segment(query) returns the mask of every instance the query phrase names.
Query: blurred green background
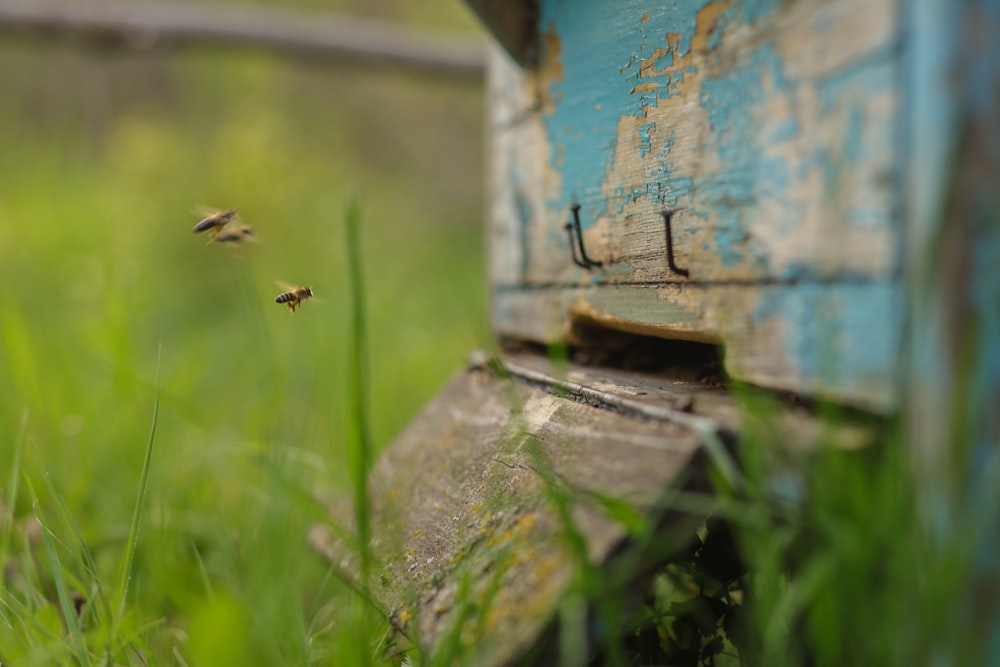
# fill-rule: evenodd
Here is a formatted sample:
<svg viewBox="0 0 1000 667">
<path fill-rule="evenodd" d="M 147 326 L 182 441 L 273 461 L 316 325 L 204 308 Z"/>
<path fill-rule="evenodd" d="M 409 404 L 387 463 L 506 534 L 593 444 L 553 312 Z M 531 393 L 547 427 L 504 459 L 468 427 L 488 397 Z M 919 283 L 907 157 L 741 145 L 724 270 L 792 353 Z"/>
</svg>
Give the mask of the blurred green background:
<svg viewBox="0 0 1000 667">
<path fill-rule="evenodd" d="M 70 41 L 0 38 L 0 371 L 0 464 L 4 539 L 10 546 L 0 626 L 0 662 L 59 664 L 69 649 L 60 625 L 50 568 L 39 544 L 30 488 L 11 477 L 23 423 L 23 478 L 35 488 L 41 512 L 57 517 L 60 496 L 90 549 L 110 598 L 119 575 L 151 423 L 160 345 L 162 372 L 159 418 L 127 617 L 132 647 L 112 657 L 115 664 L 358 664 L 376 651 L 382 621 L 363 613 L 305 544 L 309 525 L 323 517 L 326 502 L 348 492 L 347 338 L 349 330 L 344 214 L 352 195 L 360 202 L 371 355 L 371 428 L 381 450 L 475 349 L 488 344 L 482 234 L 482 85 L 346 65 L 303 65 L 244 50 L 145 52 L 95 49 Z M 461 32 L 480 30 L 460 1 L 376 2 L 297 2 L 303 11 L 330 10 Z M 191 232 L 194 206 L 237 207 L 262 240 L 238 255 Z M 70 586 L 96 605 L 70 525 L 51 526 Z M 317 297 L 292 316 L 275 302 L 276 280 L 312 286 Z M 94 655 L 101 654 L 107 630 L 87 611 L 82 620 Z"/>
</svg>

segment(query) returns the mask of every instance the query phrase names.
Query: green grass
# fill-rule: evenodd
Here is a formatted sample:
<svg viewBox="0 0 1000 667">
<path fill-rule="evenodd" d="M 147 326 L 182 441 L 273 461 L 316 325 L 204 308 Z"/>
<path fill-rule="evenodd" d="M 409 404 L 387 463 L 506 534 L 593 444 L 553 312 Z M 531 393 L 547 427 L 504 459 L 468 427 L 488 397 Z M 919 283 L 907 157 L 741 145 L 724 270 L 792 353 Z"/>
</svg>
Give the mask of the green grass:
<svg viewBox="0 0 1000 667">
<path fill-rule="evenodd" d="M 0 318 L 0 558 L 6 567 L 0 602 L 0 663 L 16 665 L 85 664 L 225 665 L 396 664 L 386 625 L 364 598 L 305 547 L 307 531 L 335 498 L 354 497 L 362 535 L 368 527 L 365 474 L 375 456 L 462 363 L 467 352 L 487 344 L 481 227 L 481 90 L 341 69 L 296 68 L 247 54 L 115 55 L 24 41 L 0 46 Z M 984 664 L 997 650 L 996 510 L 1000 476 L 995 455 L 973 471 L 963 455 L 936 480 L 921 475 L 907 455 L 905 436 L 890 429 L 880 446 L 862 452 L 825 451 L 804 462 L 788 459 L 767 430 L 747 433 L 737 452 L 739 475 L 717 450 L 719 497 L 710 504 L 731 531 L 750 574 L 713 589 L 696 549 L 665 568 L 638 609 L 626 605 L 626 591 L 638 553 L 655 539 L 654 522 L 611 498 L 577 498 L 550 479 L 547 488 L 565 523 L 564 538 L 575 558 L 573 588 L 559 609 L 562 665 L 584 665 L 589 603 L 597 604 L 604 664 L 634 664 L 639 638 L 664 653 L 725 636 L 717 664 L 858 665 Z M 628 531 L 636 547 L 612 571 L 591 566 L 570 517 L 573 502 L 596 504 Z M 238 206 L 263 240 L 238 257 L 191 234 L 193 205 Z M 741 635 L 706 627 L 691 635 L 692 581 L 702 596 L 743 606 Z M 311 285 L 318 296 L 293 316 L 275 303 L 275 279 Z M 442 665 L 464 657 L 460 622 L 436 655 L 412 658 Z M 418 13 L 453 26 L 467 23 L 450 0 Z M 460 598 L 460 620 L 481 618 L 489 611 Z M 705 499 L 677 495 L 664 508 L 705 504 Z M 773 406 L 747 403 L 760 422 Z"/>
<path fill-rule="evenodd" d="M 370 394 L 366 465 L 486 339 L 481 228 L 481 90 L 344 69 L 299 68 L 245 54 L 111 55 L 25 41 L 1 44 L 0 82 L 8 92 L 0 102 L 0 275 L 8 288 L 0 292 L 0 522 L 0 551 L 7 569 L 0 601 L 0 663 L 7 664 L 386 664 L 385 623 L 305 545 L 309 525 L 325 518 L 329 501 L 352 495 L 358 469 L 352 473 L 360 391 Z M 262 240 L 237 256 L 190 233 L 195 205 L 239 206 Z M 277 280 L 311 285 L 317 296 L 293 315 L 274 302 Z M 364 291 L 367 329 L 353 334 L 352 286 Z M 344 213 L 354 194 L 364 218 L 354 216 L 349 244 Z M 367 357 L 368 369 L 350 369 L 360 353 Z M 155 446 L 149 418 L 155 405 Z"/>
<path fill-rule="evenodd" d="M 757 418 L 735 447 L 742 474 L 735 486 L 713 458 L 717 481 L 714 499 L 675 491 L 664 498 L 662 509 L 690 510 L 712 516 L 690 547 L 662 541 L 667 535 L 648 529 L 655 516 L 639 522 L 616 506 L 563 487 L 552 477 L 546 479 L 547 498 L 561 519 L 575 575 L 558 617 L 560 665 L 623 665 L 667 664 L 681 667 L 795 665 L 953 665 L 994 664 L 998 656 L 1000 609 L 996 596 L 997 491 L 1000 481 L 996 460 L 980 469 L 937 469 L 934 475 L 922 475 L 896 423 L 883 424 L 878 442 L 860 451 L 827 446 L 809 454 L 776 439 L 768 423 L 776 407 L 747 394 L 745 405 Z M 597 567 L 587 561 L 585 544 L 574 526 L 570 511 L 575 505 L 596 503 L 631 536 L 629 545 L 607 566 Z M 651 562 L 662 564 L 648 590 L 636 590 L 636 576 Z M 546 462 L 537 458 L 534 466 L 545 478 Z M 947 498 L 946 488 L 966 489 L 956 497 Z M 598 661 L 588 662 L 587 644 Z"/>
</svg>

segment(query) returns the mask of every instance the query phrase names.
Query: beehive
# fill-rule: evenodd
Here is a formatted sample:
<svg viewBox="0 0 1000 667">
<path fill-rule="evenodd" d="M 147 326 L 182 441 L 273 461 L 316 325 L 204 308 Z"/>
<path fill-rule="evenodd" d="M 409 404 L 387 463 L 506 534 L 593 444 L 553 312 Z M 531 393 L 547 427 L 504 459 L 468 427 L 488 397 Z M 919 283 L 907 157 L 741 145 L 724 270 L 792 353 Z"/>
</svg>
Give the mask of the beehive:
<svg viewBox="0 0 1000 667">
<path fill-rule="evenodd" d="M 660 337 L 716 343 L 725 350 L 725 369 L 734 379 L 886 412 L 899 405 L 908 258 L 919 251 L 938 206 L 954 138 L 949 129 L 961 99 L 946 97 L 960 79 L 947 69 L 960 63 L 954 40 L 975 8 L 934 1 L 812 0 L 678 0 L 663 3 L 542 0 L 538 3 L 472 2 L 498 37 L 490 68 L 490 179 L 489 230 L 494 329 L 499 335 L 545 343 L 574 341 L 574 329 L 581 324 Z"/>
<path fill-rule="evenodd" d="M 386 452 L 371 475 L 380 585 L 372 594 L 396 625 L 431 655 L 458 637 L 469 637 L 467 664 L 504 665 L 551 645 L 545 631 L 557 614 L 579 559 L 566 544 L 584 548 L 587 562 L 610 569 L 630 545 L 627 532 L 595 498 L 621 503 L 656 525 L 651 534 L 670 548 L 686 543 L 705 516 L 704 509 L 663 513 L 663 495 L 683 490 L 710 494 L 709 471 L 723 481 L 739 475 L 730 452 L 762 418 L 775 448 L 871 442 L 870 420 L 820 423 L 812 401 L 778 400 L 767 416 L 741 406 L 725 382 L 705 381 L 686 357 L 720 346 L 728 375 L 753 384 L 888 414 L 907 407 L 914 450 L 943 461 L 952 425 L 974 440 L 983 461 L 996 447 L 1000 385 L 1000 194 L 1000 6 L 993 0 L 673 0 L 657 3 L 634 0 L 467 0 L 493 33 L 488 87 L 490 162 L 487 226 L 494 334 L 512 342 L 493 364 L 480 359 L 455 378 Z M 642 348 L 654 340 L 658 371 L 591 362 L 610 350 Z M 318 530 L 313 541 L 333 563 L 352 563 L 350 552 Z M 550 358 L 528 342 L 572 346 L 575 362 Z"/>
</svg>

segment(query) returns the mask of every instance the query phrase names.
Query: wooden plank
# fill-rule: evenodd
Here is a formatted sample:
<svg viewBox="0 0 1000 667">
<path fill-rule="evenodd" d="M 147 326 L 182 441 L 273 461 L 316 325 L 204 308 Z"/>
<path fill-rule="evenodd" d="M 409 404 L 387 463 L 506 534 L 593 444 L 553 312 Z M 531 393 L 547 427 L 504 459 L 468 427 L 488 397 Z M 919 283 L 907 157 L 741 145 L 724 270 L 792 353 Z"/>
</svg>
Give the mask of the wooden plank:
<svg viewBox="0 0 1000 667">
<path fill-rule="evenodd" d="M 658 371 L 640 372 L 608 367 L 557 362 L 538 354 L 506 353 L 500 362 L 505 371 L 530 380 L 527 372 L 539 373 L 549 378 L 584 387 L 628 401 L 630 405 L 644 406 L 654 411 L 676 411 L 709 421 L 714 432 L 739 436 L 749 431 L 769 433 L 790 452 L 808 453 L 824 446 L 854 450 L 874 443 L 877 432 L 871 420 L 858 421 L 841 414 L 833 423 L 817 418 L 814 411 L 764 392 L 754 395 L 755 400 L 769 394 L 775 407 L 769 412 L 744 404 L 739 396 L 734 396 L 722 383 L 706 378 L 704 366 L 698 363 L 670 362 Z M 634 409 L 640 416 L 648 413 L 639 409 Z"/>
<path fill-rule="evenodd" d="M 790 445 L 788 453 L 805 453 L 822 442 L 855 447 L 871 439 L 867 429 L 841 424 L 836 435 L 804 409 L 788 406 L 767 416 L 747 414 L 722 387 L 686 379 L 683 373 L 650 374 L 556 362 L 534 354 L 510 354 L 497 367 L 480 361 L 456 377 L 387 450 L 370 475 L 375 566 L 371 595 L 397 627 L 431 656 L 456 630 L 467 652 L 466 665 L 508 665 L 538 640 L 570 587 L 581 557 L 595 564 L 607 564 L 626 539 L 626 530 L 602 509 L 598 496 L 625 502 L 654 526 L 656 547 L 645 553 L 651 565 L 690 540 L 711 506 L 682 509 L 663 502 L 672 490 L 707 491 L 705 439 L 712 439 L 733 475 L 735 470 L 722 444 L 738 429 L 759 429 Z M 326 525 L 313 528 L 311 544 L 337 568 L 355 578 L 359 569 L 356 553 Z M 573 551 L 558 504 L 560 495 L 570 506 L 572 526 L 584 542 L 586 554 Z M 338 507 L 333 513 L 336 523 L 350 526 L 350 508 Z M 461 614 L 466 603 L 486 612 L 466 617 Z"/>
<path fill-rule="evenodd" d="M 398 627 L 430 654 L 458 621 L 462 623 L 472 665 L 507 664 L 531 645 L 550 619 L 571 581 L 574 558 L 546 479 L 555 479 L 571 496 L 573 522 L 586 541 L 587 557 L 594 563 L 604 562 L 625 536 L 623 528 L 599 509 L 591 494 L 609 494 L 649 513 L 672 484 L 696 485 L 699 441 L 689 429 L 664 421 L 639 419 L 559 396 L 537 386 L 499 377 L 482 368 L 461 373 L 416 419 L 381 458 L 371 476 L 375 554 L 380 562 L 372 594 Z M 314 529 L 310 540 L 331 562 L 347 571 L 357 572 L 356 555 L 323 527 Z M 686 544 L 702 517 L 677 515 L 661 536 Z M 487 616 L 456 621 L 462 599 L 489 609 Z M 334 512 L 346 524 L 349 511 Z"/>
<path fill-rule="evenodd" d="M 582 288 L 559 287 L 495 291 L 492 302 L 493 328 L 499 335 L 545 343 L 585 343 L 574 338 L 574 328 L 582 324 L 649 336 L 725 344 L 725 370 L 734 378 L 767 387 L 809 393 L 880 412 L 891 409 L 898 397 L 895 374 L 899 359 L 903 303 L 901 287 L 898 283 L 872 283 L 787 286 L 733 285 L 712 286 L 677 283 L 645 286 L 600 285 Z"/>
</svg>

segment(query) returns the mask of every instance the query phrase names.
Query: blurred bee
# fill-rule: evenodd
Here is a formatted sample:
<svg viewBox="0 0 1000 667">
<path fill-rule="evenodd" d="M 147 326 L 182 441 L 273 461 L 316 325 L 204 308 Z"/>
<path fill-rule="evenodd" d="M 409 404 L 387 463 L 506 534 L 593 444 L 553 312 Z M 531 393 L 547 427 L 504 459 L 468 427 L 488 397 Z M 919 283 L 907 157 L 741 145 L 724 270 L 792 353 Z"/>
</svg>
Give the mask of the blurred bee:
<svg viewBox="0 0 1000 667">
<path fill-rule="evenodd" d="M 235 255 L 241 255 L 241 244 L 246 241 L 258 242 L 258 239 L 253 228 L 247 225 L 233 225 L 231 224 L 214 233 L 209 243 L 213 242 L 230 245 Z"/>
<path fill-rule="evenodd" d="M 275 302 L 280 304 L 283 303 L 288 306 L 292 314 L 300 306 L 302 301 L 313 297 L 313 290 L 309 287 L 295 287 L 278 283 L 280 286 L 284 287 L 287 291 L 280 294 L 275 298 Z"/>
<path fill-rule="evenodd" d="M 235 218 L 237 217 L 238 207 L 229 209 L 212 212 L 209 208 L 198 211 L 205 217 L 197 223 L 193 229 L 193 233 L 201 233 L 207 231 L 214 237 Z"/>
<path fill-rule="evenodd" d="M 253 228 L 247 225 L 237 225 L 228 227 L 214 233 L 211 241 L 222 243 L 232 243 L 237 244 L 246 241 L 258 241 Z"/>
</svg>

